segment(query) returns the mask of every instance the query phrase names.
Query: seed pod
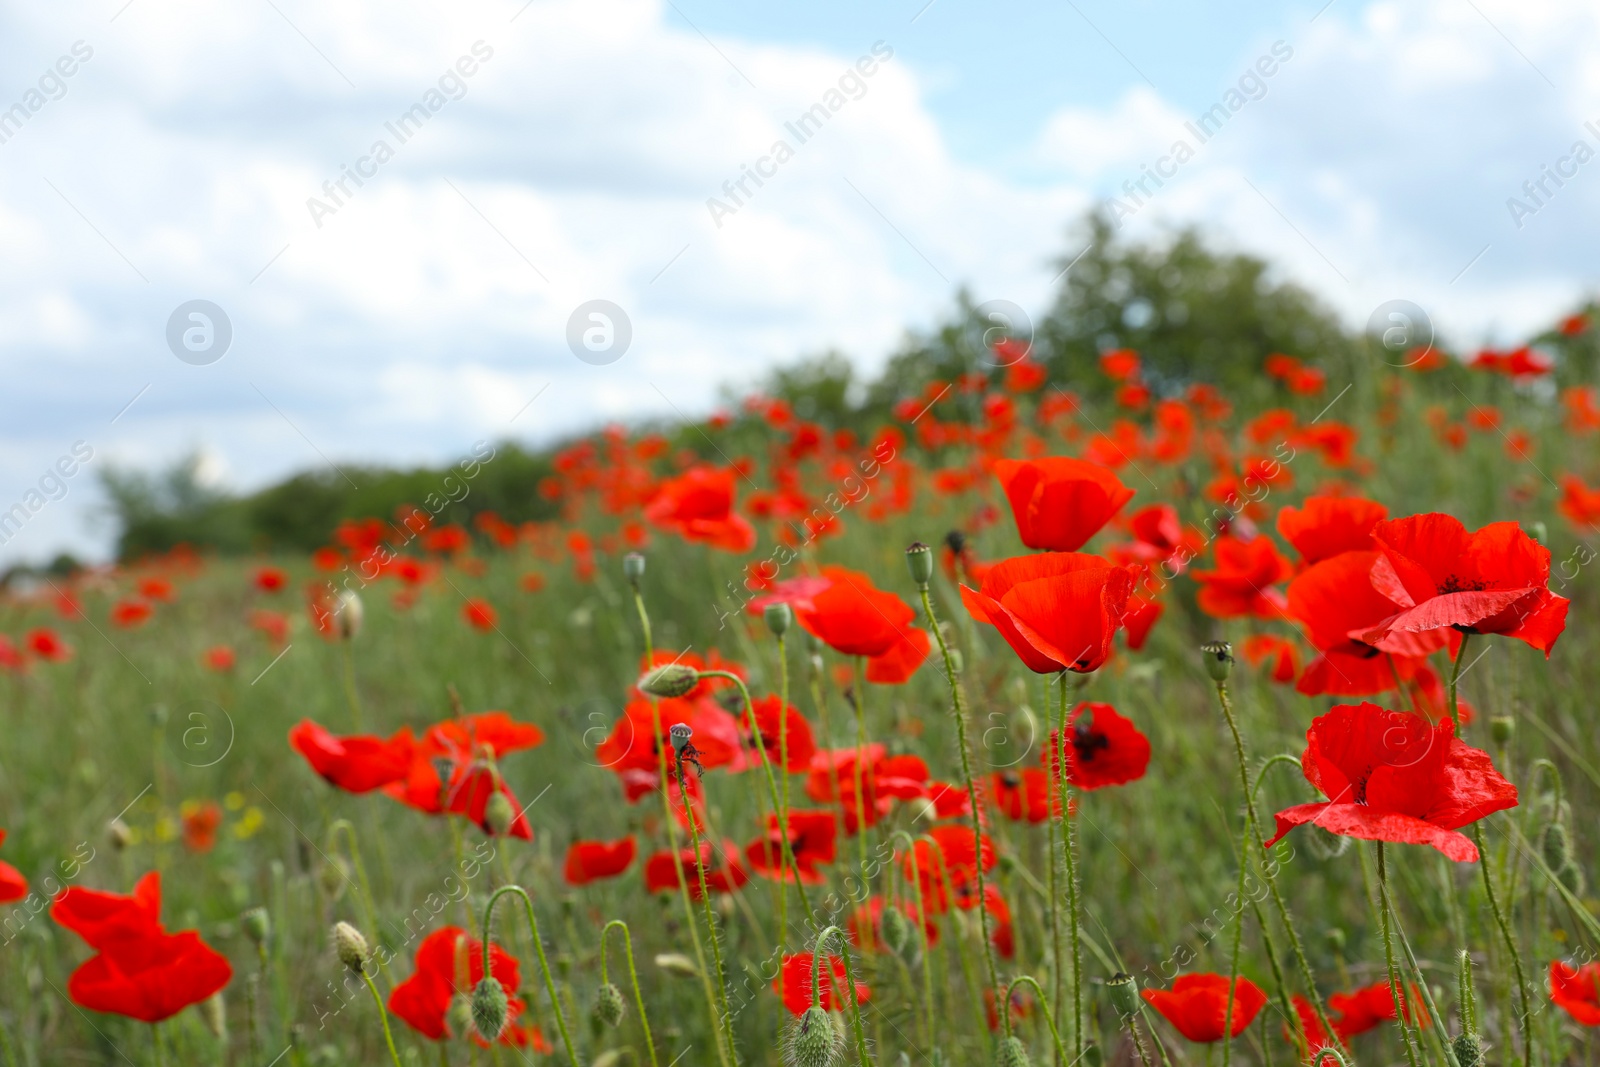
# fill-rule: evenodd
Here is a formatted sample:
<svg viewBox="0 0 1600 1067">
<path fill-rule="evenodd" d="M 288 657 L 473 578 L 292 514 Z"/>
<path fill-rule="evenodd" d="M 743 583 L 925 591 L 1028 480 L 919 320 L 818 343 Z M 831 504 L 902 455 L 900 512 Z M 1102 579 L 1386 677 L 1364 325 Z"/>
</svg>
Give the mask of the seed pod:
<svg viewBox="0 0 1600 1067">
<path fill-rule="evenodd" d="M 793 619 L 793 610 L 787 602 L 774 602 L 766 605 L 763 610 L 764 620 L 770 632 L 775 636 L 782 636 L 790 629 Z"/>
<path fill-rule="evenodd" d="M 1138 985 L 1136 977 L 1119 971 L 1106 982 L 1106 988 L 1112 1005 L 1122 1019 L 1126 1020 L 1137 1013 L 1139 1005 Z"/>
<path fill-rule="evenodd" d="M 1476 1067 L 1483 1059 L 1484 1049 L 1480 1038 L 1476 1033 L 1465 1032 L 1456 1036 L 1451 1044 L 1459 1067 Z"/>
<path fill-rule="evenodd" d="M 493 1042 L 498 1039 L 506 1024 L 508 1009 L 508 999 L 502 984 L 491 975 L 487 975 L 475 986 L 471 1001 L 471 1015 L 474 1028 L 486 1041 Z"/>
<path fill-rule="evenodd" d="M 517 814 L 513 805 L 505 793 L 497 790 L 486 800 L 484 812 L 484 825 L 493 836 L 505 836 L 511 829 Z"/>
<path fill-rule="evenodd" d="M 1559 872 L 1570 860 L 1570 843 L 1565 825 L 1559 821 L 1551 821 L 1544 829 L 1541 839 L 1541 851 L 1545 864 L 1554 872 Z"/>
<path fill-rule="evenodd" d="M 1014 1035 L 1003 1040 L 999 1046 L 995 1062 L 997 1067 L 1030 1067 L 1031 1060 L 1025 1046 L 1019 1038 Z"/>
<path fill-rule="evenodd" d="M 1514 735 L 1515 729 L 1515 720 L 1509 716 L 1497 716 L 1490 719 L 1491 737 L 1496 747 L 1503 747 L 1508 744 Z"/>
<path fill-rule="evenodd" d="M 912 543 L 906 550 L 908 568 L 913 582 L 919 587 L 925 587 L 931 579 L 933 572 L 933 559 L 931 549 L 921 541 Z"/>
<path fill-rule="evenodd" d="M 1215 641 L 1202 644 L 1201 651 L 1208 674 L 1216 682 L 1227 681 L 1234 661 L 1230 643 L 1223 641 Z"/>
<path fill-rule="evenodd" d="M 364 610 L 361 599 L 354 591 L 346 589 L 339 592 L 336 597 L 337 602 L 333 609 L 335 627 L 339 637 L 344 640 L 353 640 L 361 630 L 364 617 Z"/>
<path fill-rule="evenodd" d="M 471 997 L 465 993 L 455 993 L 447 1010 L 445 1022 L 448 1033 L 455 1039 L 464 1039 L 471 1035 L 473 1027 Z"/>
<path fill-rule="evenodd" d="M 684 723 L 678 723 L 669 728 L 669 741 L 675 753 L 681 753 L 689 745 L 693 732 L 692 727 Z"/>
<path fill-rule="evenodd" d="M 1585 890 L 1586 880 L 1581 868 L 1570 859 L 1563 867 L 1556 871 L 1556 877 L 1567 890 L 1575 896 L 1582 896 Z"/>
<path fill-rule="evenodd" d="M 369 945 L 363 934 L 351 924 L 342 921 L 335 924 L 333 931 L 333 940 L 336 953 L 341 962 L 354 973 L 362 974 L 369 954 Z"/>
<path fill-rule="evenodd" d="M 684 696 L 694 689 L 699 682 L 699 672 L 693 667 L 680 663 L 668 663 L 654 668 L 641 677 L 637 684 L 638 688 L 647 695 L 663 698 L 678 698 Z"/>
<path fill-rule="evenodd" d="M 819 1006 L 812 1006 L 791 1025 L 785 1044 L 783 1059 L 786 1067 L 832 1067 L 843 1055 L 844 1037 L 834 1025 L 827 1012 Z"/>
<path fill-rule="evenodd" d="M 270 935 L 271 927 L 269 914 L 265 908 L 257 906 L 246 910 L 240 917 L 240 924 L 243 930 L 252 943 L 259 947 L 265 943 Z"/>
<path fill-rule="evenodd" d="M 121 818 L 115 818 L 107 825 L 107 836 L 113 848 L 120 852 L 133 843 L 134 834 L 132 829 Z"/>
<path fill-rule="evenodd" d="M 1342 953 L 1346 945 L 1346 935 L 1344 929 L 1335 926 L 1327 929 L 1324 933 L 1324 939 L 1329 949 L 1336 953 Z"/>
<path fill-rule="evenodd" d="M 635 551 L 624 556 L 623 561 L 623 571 L 625 579 L 636 589 L 646 570 L 646 561 L 643 555 Z"/>
<path fill-rule="evenodd" d="M 622 994 L 614 983 L 606 982 L 599 985 L 593 1010 L 594 1017 L 606 1026 L 615 1027 L 619 1025 L 624 1015 L 626 1005 Z"/>
<path fill-rule="evenodd" d="M 331 902 L 337 902 L 342 896 L 350 881 L 350 871 L 347 862 L 340 856 L 332 856 L 320 869 L 320 879 L 321 887 Z"/>
<path fill-rule="evenodd" d="M 913 925 L 905 914 L 898 908 L 892 905 L 884 906 L 879 922 L 880 932 L 885 944 L 893 954 L 902 959 L 906 959 L 908 953 L 914 946 Z"/>
</svg>

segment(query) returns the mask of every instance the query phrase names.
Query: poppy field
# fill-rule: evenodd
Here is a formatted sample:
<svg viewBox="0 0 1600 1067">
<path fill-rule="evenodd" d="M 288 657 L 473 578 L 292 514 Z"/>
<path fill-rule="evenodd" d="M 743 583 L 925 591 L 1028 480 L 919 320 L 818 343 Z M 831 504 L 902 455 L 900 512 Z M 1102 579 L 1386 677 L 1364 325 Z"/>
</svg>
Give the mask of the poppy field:
<svg viewBox="0 0 1600 1067">
<path fill-rule="evenodd" d="M 341 523 L 312 554 L 223 557 L 185 547 L 11 589 L 0 604 L 0 1065 L 205 1064 L 966 1065 L 1550 1065 L 1593 1062 L 1600 1011 L 1600 928 L 1590 832 L 1600 780 L 1592 536 L 1600 525 L 1600 392 L 1579 373 L 1596 327 L 1580 313 L 1516 350 L 1450 354 L 1428 347 L 1354 366 L 1265 351 L 1253 387 L 1233 390 L 1158 374 L 1131 348 L 1104 351 L 1091 381 L 1064 380 L 1016 340 L 958 378 L 909 384 L 888 418 L 866 428 L 829 425 L 758 394 L 676 435 L 615 427 L 565 446 L 536 492 L 560 517 L 512 523 L 485 509 L 458 524 L 428 501 Z M 463 497 L 496 450 L 487 445 L 453 473 Z"/>
</svg>

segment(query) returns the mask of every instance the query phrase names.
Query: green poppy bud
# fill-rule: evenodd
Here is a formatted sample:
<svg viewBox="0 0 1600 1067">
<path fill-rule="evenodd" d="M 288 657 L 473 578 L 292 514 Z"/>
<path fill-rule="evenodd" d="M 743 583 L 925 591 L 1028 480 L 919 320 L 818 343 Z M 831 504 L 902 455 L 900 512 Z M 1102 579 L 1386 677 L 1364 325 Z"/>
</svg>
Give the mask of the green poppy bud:
<svg viewBox="0 0 1600 1067">
<path fill-rule="evenodd" d="M 1511 741 L 1515 731 L 1515 720 L 1509 716 L 1497 716 L 1490 719 L 1491 738 L 1497 747 L 1503 747 Z"/>
<path fill-rule="evenodd" d="M 920 541 L 912 543 L 906 550 L 907 563 L 913 582 L 920 587 L 926 586 L 932 578 L 933 570 L 933 557 L 930 547 Z"/>
<path fill-rule="evenodd" d="M 1120 1017 L 1125 1020 L 1137 1014 L 1139 1005 L 1138 980 L 1133 976 L 1119 971 L 1106 982 L 1106 988 L 1112 1005 Z"/>
<path fill-rule="evenodd" d="M 333 931 L 333 942 L 336 953 L 341 962 L 354 973 L 362 974 L 369 954 L 368 942 L 359 930 L 349 923 L 341 921 L 335 924 Z"/>
<path fill-rule="evenodd" d="M 266 908 L 257 906 L 246 910 L 240 917 L 240 924 L 247 937 L 258 947 L 264 944 L 270 936 L 270 918 Z"/>
<path fill-rule="evenodd" d="M 1481 1040 L 1476 1033 L 1464 1032 L 1456 1037 L 1451 1044 L 1459 1067 L 1477 1067 L 1482 1062 L 1484 1051 Z"/>
<path fill-rule="evenodd" d="M 1003 1040 L 999 1045 L 995 1062 L 997 1067 L 1030 1067 L 1031 1062 L 1028 1052 L 1020 1039 L 1014 1035 Z"/>
<path fill-rule="evenodd" d="M 335 855 L 321 867 L 319 875 L 322 889 L 330 901 L 337 902 L 342 896 L 350 882 L 350 872 L 348 863 L 340 856 Z"/>
<path fill-rule="evenodd" d="M 115 818 L 107 825 L 107 836 L 113 848 L 120 852 L 134 842 L 134 832 L 121 818 Z"/>
<path fill-rule="evenodd" d="M 1525 531 L 1530 537 L 1542 544 L 1548 544 L 1548 532 L 1546 524 L 1542 521 L 1535 520 L 1527 524 Z"/>
<path fill-rule="evenodd" d="M 1080 1057 L 1080 1061 L 1083 1067 L 1102 1067 L 1104 1060 L 1103 1050 L 1096 1044 L 1091 1043 L 1085 1045 L 1084 1050 Z"/>
<path fill-rule="evenodd" d="M 783 1061 L 786 1067 L 832 1067 L 841 1059 L 844 1048 L 844 1037 L 834 1025 L 827 1012 L 819 1006 L 813 1006 L 801 1015 L 791 1026 L 785 1042 Z"/>
<path fill-rule="evenodd" d="M 505 793 L 497 790 L 486 800 L 484 812 L 484 825 L 493 836 L 505 836 L 510 830 L 516 818 L 515 808 Z"/>
<path fill-rule="evenodd" d="M 347 589 L 338 592 L 333 612 L 336 632 L 342 640 L 352 640 L 358 635 L 362 627 L 364 616 L 364 609 L 360 597 L 353 591 Z"/>
<path fill-rule="evenodd" d="M 1330 927 L 1324 933 L 1325 942 L 1330 950 L 1336 953 L 1343 953 L 1347 942 L 1345 931 L 1340 927 Z"/>
<path fill-rule="evenodd" d="M 1234 660 L 1230 644 L 1224 641 L 1215 641 L 1202 644 L 1201 650 L 1207 671 L 1213 680 L 1219 683 L 1228 680 Z"/>
<path fill-rule="evenodd" d="M 487 975 L 479 982 L 473 992 L 471 1002 L 471 1015 L 474 1028 L 486 1041 L 493 1042 L 498 1039 L 506 1024 L 508 1011 L 508 999 L 502 984 L 491 975 Z"/>
<path fill-rule="evenodd" d="M 594 1017 L 606 1026 L 615 1027 L 619 1025 L 624 1015 L 625 1003 L 622 994 L 614 983 L 606 982 L 599 985 L 593 1010 Z"/>
<path fill-rule="evenodd" d="M 636 588 L 644 575 L 646 567 L 646 559 L 641 553 L 632 552 L 625 555 L 623 559 L 623 574 L 630 585 Z"/>
<path fill-rule="evenodd" d="M 464 993 L 455 993 L 447 1010 L 445 1021 L 447 1030 L 451 1037 L 458 1039 L 464 1039 L 472 1033 L 472 1014 L 471 997 Z"/>
<path fill-rule="evenodd" d="M 1555 872 L 1557 878 L 1568 891 L 1575 896 L 1582 896 L 1586 886 L 1586 880 L 1581 868 L 1569 858 L 1567 863 Z"/>
<path fill-rule="evenodd" d="M 774 602 L 766 605 L 763 611 L 764 620 L 770 632 L 775 636 L 781 637 L 790 629 L 793 619 L 793 610 L 787 602 Z"/>
<path fill-rule="evenodd" d="M 693 667 L 679 663 L 669 663 L 654 668 L 641 677 L 637 684 L 638 688 L 648 695 L 663 698 L 676 698 L 683 697 L 695 688 L 700 679 L 699 672 Z"/>
<path fill-rule="evenodd" d="M 893 954 L 902 959 L 907 959 L 907 954 L 914 946 L 914 927 L 910 920 L 898 907 L 889 904 L 883 908 L 879 923 L 880 933 L 885 944 Z"/>
<path fill-rule="evenodd" d="M 1552 872 L 1559 872 L 1570 860 L 1570 843 L 1565 825 L 1558 821 L 1552 821 L 1544 829 L 1541 839 L 1541 852 L 1545 863 Z"/>
</svg>

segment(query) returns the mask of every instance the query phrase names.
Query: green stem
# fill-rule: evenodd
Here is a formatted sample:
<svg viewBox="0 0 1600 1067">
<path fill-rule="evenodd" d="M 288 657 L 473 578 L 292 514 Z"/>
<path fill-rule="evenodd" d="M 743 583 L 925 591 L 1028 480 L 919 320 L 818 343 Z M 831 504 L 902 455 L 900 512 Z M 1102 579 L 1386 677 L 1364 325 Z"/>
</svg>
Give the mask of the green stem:
<svg viewBox="0 0 1600 1067">
<path fill-rule="evenodd" d="M 867 742 L 863 691 L 865 683 L 863 669 L 864 657 L 856 656 L 854 660 L 854 678 L 851 690 L 852 700 L 857 726 L 856 757 L 853 768 L 858 849 L 860 862 L 860 874 L 864 889 L 867 877 L 868 857 L 866 838 L 867 828 L 864 790 L 865 754 Z"/>
<path fill-rule="evenodd" d="M 1059 710 L 1057 738 L 1057 764 L 1059 779 L 1061 811 L 1060 816 L 1063 835 L 1064 871 L 1066 884 L 1071 971 L 1073 1061 L 1083 1053 L 1082 1007 L 1081 937 L 1074 835 L 1070 814 L 1071 795 L 1066 757 L 1068 722 L 1068 680 L 1066 671 L 1062 671 L 1060 678 Z"/>
<path fill-rule="evenodd" d="M 343 682 L 347 700 L 351 707 L 353 728 L 358 734 L 363 728 L 363 716 L 356 683 L 353 656 L 352 640 L 346 638 L 340 642 L 343 649 Z"/>
<path fill-rule="evenodd" d="M 606 959 L 607 935 L 612 928 L 617 927 L 623 931 L 630 978 L 646 1046 L 652 1067 L 657 1067 L 657 1058 L 636 971 L 630 930 L 626 922 L 618 918 L 608 922 L 601 933 L 600 962 L 602 984 L 607 981 L 607 964 Z"/>
<path fill-rule="evenodd" d="M 862 1025 L 856 985 L 852 968 L 848 939 L 842 929 L 836 926 L 829 926 L 818 934 L 813 952 L 812 971 L 812 1007 L 818 1006 L 820 999 L 820 964 L 827 939 L 835 936 L 839 941 L 846 974 L 850 1015 L 853 1027 L 859 1061 L 862 1067 L 871 1067 L 872 1062 Z M 832 976 L 830 967 L 830 984 Z"/>
<path fill-rule="evenodd" d="M 338 841 L 341 831 L 344 835 L 346 847 L 357 876 L 362 905 L 366 915 L 367 927 L 377 936 L 381 936 L 375 908 L 375 902 L 358 845 L 354 826 L 349 820 L 341 818 L 330 823 L 325 840 L 328 852 L 336 856 L 338 852 Z M 385 969 L 380 958 L 380 971 Z"/>
<path fill-rule="evenodd" d="M 1467 633 L 1463 633 L 1461 642 L 1457 650 L 1447 688 L 1447 704 L 1449 713 L 1458 736 L 1461 725 L 1459 716 L 1457 687 L 1466 649 L 1471 635 Z"/>
<path fill-rule="evenodd" d="M 572 1043 L 557 990 L 549 966 L 531 899 L 525 890 L 516 885 L 501 886 L 492 894 L 485 907 L 482 934 L 483 971 L 486 978 L 492 975 L 490 954 L 493 911 L 498 900 L 504 895 L 514 894 L 520 897 L 523 902 L 546 989 L 551 1001 L 558 1029 L 570 1063 L 575 1067 L 579 1062 Z"/>
<path fill-rule="evenodd" d="M 370 991 L 379 1011 L 386 1042 L 394 1067 L 401 1067 L 401 1062 L 394 1043 L 385 1005 L 372 976 L 363 969 L 360 973 Z"/>
<path fill-rule="evenodd" d="M 784 635 L 779 633 L 776 637 L 780 664 L 780 720 L 779 724 L 780 764 L 782 768 L 782 784 L 779 821 L 783 831 L 785 849 L 789 852 L 790 865 L 794 868 L 791 844 L 788 839 L 788 815 L 790 808 L 790 781 L 787 715 L 789 704 L 789 676 Z M 788 887 L 784 884 L 780 898 L 780 929 L 783 935 L 780 944 L 787 944 L 787 903 Z M 809 917 L 811 910 L 796 870 L 796 885 Z"/>
<path fill-rule="evenodd" d="M 1522 963 L 1512 930 L 1501 907 L 1490 868 L 1490 862 L 1481 820 L 1473 824 L 1475 840 L 1480 854 L 1479 859 L 1483 882 L 1491 911 L 1512 963 L 1520 1007 L 1519 1027 L 1522 1031 L 1524 1050 L 1523 1067 L 1533 1067 L 1532 1051 L 1533 1037 L 1528 989 Z"/>
<path fill-rule="evenodd" d="M 732 1016 L 727 991 L 726 973 L 706 876 L 706 857 L 702 856 L 697 820 L 691 807 L 681 755 L 677 767 L 678 782 L 691 835 L 693 861 L 695 865 L 699 891 L 716 972 L 716 990 L 720 1004 L 717 1028 L 726 1044 L 729 1055 L 737 1065 L 737 1052 L 732 1031 Z"/>
<path fill-rule="evenodd" d="M 1411 1030 L 1399 979 L 1397 975 L 1390 918 L 1385 846 L 1383 841 L 1377 841 L 1376 846 L 1377 880 L 1379 892 L 1379 906 L 1387 972 L 1390 989 L 1409 1064 L 1413 1067 L 1418 1067 L 1417 1053 L 1413 1045 Z"/>
<path fill-rule="evenodd" d="M 1243 831 L 1239 852 L 1239 869 L 1232 939 L 1230 951 L 1229 984 L 1223 1023 L 1223 1067 L 1229 1067 L 1231 1062 L 1232 1022 L 1235 1007 L 1242 933 L 1244 923 L 1247 873 L 1250 864 L 1248 842 L 1250 827 L 1247 821 Z"/>
<path fill-rule="evenodd" d="M 974 838 L 979 919 L 990 989 L 998 994 L 1000 985 L 990 937 L 984 868 L 981 849 L 982 840 L 979 810 L 982 801 L 973 779 L 966 729 L 965 705 L 951 653 L 934 612 L 927 584 L 921 582 L 919 589 L 921 603 L 931 631 L 940 650 L 944 669 L 952 699 L 952 714 L 955 721 L 964 782 L 969 798 L 969 812 Z M 1074 1016 L 1074 1034 L 1077 1028 Z"/>
<path fill-rule="evenodd" d="M 1058 1056 L 1066 1059 L 1067 1053 L 1047 998 L 1039 984 L 1031 975 L 1020 975 L 1011 981 L 1006 990 L 1004 1005 L 1006 1009 L 1002 1014 L 1006 1036 L 1011 1037 L 1011 1026 L 1009 1006 L 1013 992 L 1017 985 L 1025 982 L 1033 986 L 1037 994 L 1039 1005 L 1052 1035 Z M 1144 1052 L 1141 1047 L 1141 1060 Z"/>
<path fill-rule="evenodd" d="M 913 874 L 913 887 L 917 902 L 917 929 L 923 941 L 922 976 L 926 1018 L 926 1042 L 930 1049 L 934 1047 L 934 1000 L 931 975 L 932 967 L 932 946 L 927 930 L 927 918 L 922 883 L 922 875 L 915 848 L 915 842 L 909 833 L 903 830 L 895 830 L 890 840 L 904 839 L 911 862 Z"/>
</svg>

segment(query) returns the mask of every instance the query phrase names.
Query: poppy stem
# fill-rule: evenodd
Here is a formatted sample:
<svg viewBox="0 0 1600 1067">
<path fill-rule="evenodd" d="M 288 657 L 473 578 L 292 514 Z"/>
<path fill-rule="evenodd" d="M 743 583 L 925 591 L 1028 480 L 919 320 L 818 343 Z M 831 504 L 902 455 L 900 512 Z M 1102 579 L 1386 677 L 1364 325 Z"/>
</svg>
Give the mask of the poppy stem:
<svg viewBox="0 0 1600 1067">
<path fill-rule="evenodd" d="M 1259 819 L 1249 776 L 1246 752 L 1225 680 L 1216 680 L 1215 685 L 1218 699 L 1233 740 L 1246 807 L 1248 841 L 1242 842 L 1241 863 L 1245 862 L 1245 855 L 1258 855 L 1260 869 L 1290 942 L 1311 1005 L 1324 1032 L 1331 1035 L 1334 1029 L 1327 1015 L 1303 946 L 1277 883 L 1274 868 L 1262 843 Z M 1290 1018 L 1303 1038 L 1297 1014 Z"/>
<path fill-rule="evenodd" d="M 1067 671 L 1062 671 L 1060 677 L 1059 709 L 1056 752 L 1061 800 L 1061 820 L 1063 837 L 1064 870 L 1066 886 L 1071 969 L 1073 1061 L 1083 1053 L 1082 1016 L 1081 937 L 1074 835 L 1070 817 L 1071 795 L 1066 757 L 1069 710 Z"/>
<path fill-rule="evenodd" d="M 580 1063 L 571 1041 L 559 996 L 549 966 L 531 899 L 525 890 L 517 885 L 508 885 L 497 888 L 485 906 L 481 940 L 483 960 L 483 972 L 486 977 L 492 977 L 490 952 L 493 911 L 499 899 L 508 894 L 514 894 L 522 898 L 547 993 L 550 997 L 558 1029 L 570 1063 L 574 1065 Z"/>
<path fill-rule="evenodd" d="M 710 857 L 703 855 L 698 830 L 698 821 L 692 809 L 686 783 L 681 751 L 677 763 L 678 784 L 690 830 L 693 860 L 697 875 L 698 887 L 716 972 L 716 990 L 720 1004 L 717 1014 L 718 1027 L 733 1063 L 737 1066 L 737 1053 L 732 1031 L 732 1014 L 728 999 L 725 967 L 706 877 L 706 862 Z M 714 852 L 714 847 L 708 842 L 709 849 Z"/>
<path fill-rule="evenodd" d="M 1034 988 L 1039 999 L 1041 1009 L 1054 1040 L 1058 1056 L 1065 1058 L 1067 1053 L 1046 996 L 1036 979 L 1029 975 L 1020 975 L 1011 981 L 1006 990 L 1005 1002 L 1008 1008 L 1016 986 L 1022 983 L 1028 983 Z M 1012 1029 L 1009 1009 L 1003 1013 L 1005 1035 L 1010 1038 Z M 1141 1061 L 1145 1061 L 1142 1043 L 1139 1047 Z M 1134 1037 L 1137 1043 L 1137 1032 Z"/>
<path fill-rule="evenodd" d="M 349 820 L 341 818 L 330 824 L 326 836 L 327 853 L 338 856 L 338 840 L 341 830 L 344 834 L 346 847 L 357 876 L 362 905 L 366 915 L 368 929 L 375 931 L 380 929 L 376 915 L 375 902 L 356 839 L 355 828 Z M 380 970 L 385 969 L 380 958 Z"/>
<path fill-rule="evenodd" d="M 1376 846 L 1377 880 L 1379 892 L 1379 905 L 1382 933 L 1389 986 L 1409 1064 L 1413 1067 L 1418 1067 L 1417 1054 L 1414 1047 L 1404 999 L 1396 969 L 1389 901 L 1385 846 L 1383 841 L 1377 841 Z"/>
<path fill-rule="evenodd" d="M 1478 849 L 1481 874 L 1492 915 L 1500 932 L 1513 967 L 1520 1008 L 1519 1026 L 1522 1032 L 1524 1048 L 1523 1067 L 1532 1067 L 1533 1032 L 1527 985 L 1522 963 L 1514 937 L 1500 904 L 1493 877 L 1481 819 L 1473 824 L 1474 838 Z"/>
<path fill-rule="evenodd" d="M 363 716 L 355 676 L 352 641 L 347 639 L 341 641 L 343 665 L 343 681 L 347 700 L 351 707 L 354 732 L 359 733 L 363 730 Z"/>
<path fill-rule="evenodd" d="M 811 990 L 814 1007 L 820 1004 L 820 963 L 825 945 L 830 937 L 838 937 L 846 975 L 850 1015 L 853 1027 L 859 1061 L 862 1067 L 871 1067 L 872 1062 L 862 1025 L 857 989 L 851 964 L 849 941 L 843 930 L 837 926 L 829 925 L 818 934 L 813 953 Z M 830 987 L 833 980 L 830 966 Z"/>
<path fill-rule="evenodd" d="M 602 984 L 607 982 L 607 965 L 606 960 L 607 936 L 612 928 L 616 927 L 621 929 L 624 935 L 627 961 L 634 996 L 648 1053 L 652 1067 L 657 1067 L 658 1062 L 636 972 L 630 927 L 623 920 L 613 919 L 603 928 L 600 941 L 600 967 Z"/>
<path fill-rule="evenodd" d="M 1462 668 L 1465 653 L 1471 634 L 1463 633 L 1461 642 L 1457 650 L 1448 684 L 1447 697 L 1448 710 L 1458 736 L 1461 724 L 1458 707 L 1458 681 Z"/>
<path fill-rule="evenodd" d="M 1242 932 L 1245 919 L 1245 908 L 1247 873 L 1250 865 L 1248 845 L 1249 825 L 1247 821 L 1239 856 L 1239 872 L 1235 905 L 1234 926 L 1230 950 L 1229 983 L 1225 1012 L 1223 1018 L 1223 1067 L 1229 1067 L 1231 1060 L 1231 1048 L 1233 1037 L 1233 1015 L 1235 1010 Z M 1208 1059 L 1211 1050 L 1208 1045 Z"/>
<path fill-rule="evenodd" d="M 787 796 L 780 798 L 774 772 L 766 752 L 766 742 L 757 723 L 752 701 L 747 687 L 742 679 L 732 672 L 710 670 L 700 672 L 703 678 L 715 677 L 730 680 L 737 686 L 742 698 L 746 719 L 756 737 L 756 746 L 765 774 L 772 803 L 777 812 L 783 862 L 792 876 L 808 918 L 814 925 L 815 918 L 802 882 L 789 834 Z M 783 883 L 780 898 L 780 930 L 787 935 L 786 905 L 787 885 Z M 785 738 L 788 707 L 780 698 L 780 732 Z M 783 743 L 783 764 L 787 794 L 787 745 Z"/>
<path fill-rule="evenodd" d="M 382 1024 L 387 1047 L 394 1067 L 402 1067 L 393 1039 L 386 1008 L 381 995 L 372 977 L 366 970 L 362 969 L 360 973 L 368 988 L 377 1006 Z M 158 1053 L 160 1045 L 158 1037 Z M 160 1062 L 158 1055 L 158 1066 Z"/>
<path fill-rule="evenodd" d="M 780 814 L 780 823 L 784 832 L 784 847 L 788 851 L 791 870 L 795 866 L 792 854 L 792 845 L 788 837 L 788 814 L 790 807 L 790 783 L 787 714 L 789 703 L 789 675 L 784 634 L 779 632 L 776 636 L 780 670 L 780 718 L 779 727 L 780 765 L 783 769 Z M 780 944 L 785 944 L 787 937 L 787 885 L 783 884 L 780 899 L 780 928 L 784 934 Z M 812 913 L 796 871 L 796 885 L 809 917 Z"/>
<path fill-rule="evenodd" d="M 857 728 L 856 758 L 853 769 L 858 848 L 860 859 L 860 874 L 864 889 L 867 878 L 868 856 L 865 836 L 866 832 L 864 774 L 865 752 L 867 743 L 863 691 L 864 686 L 863 657 L 854 657 L 854 671 L 851 693 Z"/>
<path fill-rule="evenodd" d="M 940 649 L 944 670 L 952 698 L 952 713 L 957 730 L 964 785 L 968 794 L 970 819 L 973 830 L 979 919 L 990 990 L 998 995 L 1000 984 L 990 938 L 988 907 L 982 851 L 982 839 L 979 809 L 982 801 L 973 779 L 967 735 L 965 706 L 952 655 L 933 608 L 927 582 L 918 582 L 921 603 L 930 629 Z M 1075 1012 L 1073 1034 L 1078 1037 L 1077 1016 Z M 1074 944 L 1076 944 L 1076 920 L 1074 915 Z"/>
<path fill-rule="evenodd" d="M 926 1018 L 926 1041 L 930 1049 L 935 1046 L 934 1030 L 935 1026 L 934 999 L 931 975 L 932 965 L 932 946 L 927 927 L 927 912 L 924 898 L 921 866 L 916 853 L 915 842 L 906 830 L 896 830 L 891 836 L 891 841 L 901 838 L 905 840 L 913 873 L 913 883 L 917 904 L 916 924 L 923 942 L 922 977 Z"/>
</svg>

